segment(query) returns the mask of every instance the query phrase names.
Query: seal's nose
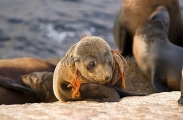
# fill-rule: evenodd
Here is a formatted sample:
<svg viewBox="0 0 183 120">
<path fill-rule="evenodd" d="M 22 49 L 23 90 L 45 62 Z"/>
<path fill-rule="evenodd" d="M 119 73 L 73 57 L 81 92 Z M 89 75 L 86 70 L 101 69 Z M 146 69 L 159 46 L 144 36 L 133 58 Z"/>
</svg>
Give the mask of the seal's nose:
<svg viewBox="0 0 183 120">
<path fill-rule="evenodd" d="M 109 80 L 109 76 L 105 76 L 105 80 Z"/>
</svg>

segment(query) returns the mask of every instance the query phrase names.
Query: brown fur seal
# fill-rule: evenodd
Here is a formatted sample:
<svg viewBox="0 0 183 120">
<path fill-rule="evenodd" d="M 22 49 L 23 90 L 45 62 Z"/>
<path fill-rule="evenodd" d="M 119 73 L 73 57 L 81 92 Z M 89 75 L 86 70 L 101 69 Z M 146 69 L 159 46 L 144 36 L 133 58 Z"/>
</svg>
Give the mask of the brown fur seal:
<svg viewBox="0 0 183 120">
<path fill-rule="evenodd" d="M 133 49 L 133 53 L 138 65 L 141 70 L 148 78 L 152 80 L 152 83 L 154 87 L 157 92 L 162 92 L 174 90 L 180 90 L 181 71 L 183 62 L 183 48 L 175 45 L 170 42 L 168 38 L 168 31 L 170 23 L 170 21 L 169 14 L 166 8 L 162 6 L 160 6 L 156 8 L 156 9 L 150 16 L 137 30 L 134 37 Z"/>
<path fill-rule="evenodd" d="M 124 77 L 123 66 L 123 61 L 122 56 L 115 53 L 112 53 L 110 48 L 108 44 L 101 38 L 93 36 L 87 36 L 82 38 L 79 42 L 71 47 L 66 54 L 60 61 L 57 65 L 54 72 L 53 85 L 54 93 L 58 100 L 63 101 L 86 100 L 91 100 L 103 102 L 108 102 L 119 101 L 119 96 L 117 92 L 110 86 L 115 86 L 118 91 L 125 89 Z"/>
<path fill-rule="evenodd" d="M 0 60 L 0 104 L 21 104 L 25 103 L 42 102 L 48 102 L 49 100 L 45 98 L 44 100 L 40 97 L 46 97 L 46 93 L 42 92 L 44 91 L 39 91 L 35 89 L 33 89 L 30 87 L 35 85 L 35 82 L 33 83 L 34 82 L 31 83 L 25 82 L 28 81 L 28 76 L 32 78 L 33 75 L 29 73 L 36 72 L 42 72 L 44 71 L 53 72 L 56 66 L 42 60 L 38 60 L 33 58 L 17 58 L 15 59 L 8 59 Z M 48 75 L 43 75 L 43 73 L 37 73 L 37 78 L 35 78 L 35 81 L 37 80 L 38 81 L 39 79 L 44 80 L 46 79 L 45 76 L 50 76 Z M 22 76 L 26 74 L 30 74 L 25 76 Z M 46 86 L 45 82 L 43 85 L 44 86 Z M 57 99 L 53 100 L 56 101 L 56 100 Z"/>
<path fill-rule="evenodd" d="M 183 105 L 183 67 L 182 70 L 182 76 L 180 88 L 181 92 L 181 95 L 178 101 L 178 103 Z"/>
<path fill-rule="evenodd" d="M 169 40 L 173 43 L 180 46 L 183 46 L 183 32 L 182 34 L 183 29 L 182 18 L 178 0 L 123 0 L 120 11 L 116 19 L 114 27 L 114 36 L 116 44 L 119 49 L 124 56 L 129 55 L 131 56 L 132 54 L 132 49 L 133 37 L 138 26 L 145 22 L 146 20 L 155 9 L 157 6 L 162 5 L 166 7 L 169 13 L 170 17 L 170 23 L 168 35 Z"/>
</svg>

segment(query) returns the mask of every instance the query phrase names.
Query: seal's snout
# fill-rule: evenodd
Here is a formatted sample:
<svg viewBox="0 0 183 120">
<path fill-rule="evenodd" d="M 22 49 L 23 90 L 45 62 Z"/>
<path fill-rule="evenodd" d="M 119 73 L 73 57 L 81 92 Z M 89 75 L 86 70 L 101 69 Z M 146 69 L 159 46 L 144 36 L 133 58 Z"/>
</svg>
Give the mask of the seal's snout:
<svg viewBox="0 0 183 120">
<path fill-rule="evenodd" d="M 105 79 L 106 81 L 109 80 L 110 77 L 109 76 L 105 76 Z"/>
</svg>

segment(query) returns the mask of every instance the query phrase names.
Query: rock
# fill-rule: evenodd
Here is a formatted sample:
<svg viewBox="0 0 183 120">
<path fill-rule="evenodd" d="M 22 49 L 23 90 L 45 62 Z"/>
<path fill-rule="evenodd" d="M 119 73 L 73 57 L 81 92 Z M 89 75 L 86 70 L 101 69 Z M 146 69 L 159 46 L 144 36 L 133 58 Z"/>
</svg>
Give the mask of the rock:
<svg viewBox="0 0 183 120">
<path fill-rule="evenodd" d="M 151 80 L 146 77 L 139 68 L 137 64 L 135 59 L 132 57 L 127 58 L 127 56 L 125 59 L 127 63 L 127 65 L 124 65 L 126 86 L 126 90 L 128 91 L 139 92 L 154 93 L 155 91 L 155 90 L 152 85 Z"/>
<path fill-rule="evenodd" d="M 180 96 L 180 92 L 174 91 L 175 92 L 170 92 L 156 93 L 146 96 L 141 96 L 127 97 L 120 100 L 120 102 L 110 103 L 100 103 L 84 101 L 71 102 L 67 102 L 43 103 L 25 104 L 21 105 L 1 105 L 0 108 L 0 116 L 1 120 L 13 120 L 17 119 L 28 120 L 56 120 L 65 119 L 63 120 L 74 119 L 78 120 L 95 119 L 102 119 L 113 120 L 122 119 L 129 120 L 156 119 L 162 119 L 166 120 L 171 119 L 169 120 L 176 119 L 182 119 L 183 117 L 183 106 L 179 105 L 177 102 Z"/>
</svg>

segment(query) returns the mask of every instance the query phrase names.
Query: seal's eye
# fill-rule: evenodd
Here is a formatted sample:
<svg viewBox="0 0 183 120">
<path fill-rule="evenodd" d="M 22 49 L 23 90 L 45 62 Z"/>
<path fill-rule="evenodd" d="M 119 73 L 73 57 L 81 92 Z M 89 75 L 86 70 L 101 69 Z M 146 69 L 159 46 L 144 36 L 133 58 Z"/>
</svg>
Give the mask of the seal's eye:
<svg viewBox="0 0 183 120">
<path fill-rule="evenodd" d="M 87 67 L 88 70 L 90 70 L 95 67 L 95 62 L 90 62 Z"/>
<path fill-rule="evenodd" d="M 92 61 L 89 65 L 93 67 L 95 66 L 95 63 L 93 62 Z"/>
</svg>

